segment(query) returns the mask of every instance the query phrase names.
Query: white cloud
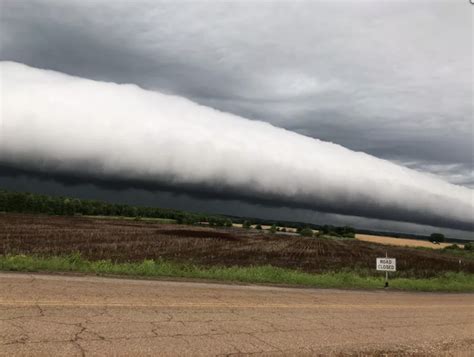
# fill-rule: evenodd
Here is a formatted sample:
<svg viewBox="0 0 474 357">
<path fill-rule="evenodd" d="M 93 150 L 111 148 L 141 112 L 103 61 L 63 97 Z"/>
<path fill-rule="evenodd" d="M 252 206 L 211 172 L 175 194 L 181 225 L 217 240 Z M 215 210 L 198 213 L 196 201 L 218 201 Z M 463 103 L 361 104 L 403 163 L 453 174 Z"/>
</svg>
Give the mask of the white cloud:
<svg viewBox="0 0 474 357">
<path fill-rule="evenodd" d="M 200 105 L 181 97 L 144 90 L 134 85 L 120 85 L 78 78 L 51 71 L 42 70 L 11 62 L 1 62 L 2 108 L 0 146 L 0 161 L 19 167 L 93 177 L 172 185 L 175 189 L 192 187 L 209 193 L 227 193 L 248 200 L 267 200 L 292 206 L 309 207 L 339 213 L 407 221 L 468 229 L 473 225 L 473 191 L 363 153 L 355 152 L 338 145 L 303 136 L 262 122 L 249 120 Z"/>
</svg>

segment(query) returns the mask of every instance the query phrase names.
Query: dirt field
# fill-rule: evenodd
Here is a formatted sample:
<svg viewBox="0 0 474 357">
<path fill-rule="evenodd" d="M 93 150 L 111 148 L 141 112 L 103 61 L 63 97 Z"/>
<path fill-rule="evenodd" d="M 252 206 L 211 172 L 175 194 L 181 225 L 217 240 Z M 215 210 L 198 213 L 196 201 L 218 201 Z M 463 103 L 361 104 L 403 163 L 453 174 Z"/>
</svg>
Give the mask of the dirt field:
<svg viewBox="0 0 474 357">
<path fill-rule="evenodd" d="M 417 277 L 429 277 L 445 271 L 464 271 L 474 273 L 474 259 L 466 260 L 459 264 L 459 258 L 434 251 L 421 251 L 403 247 L 390 247 L 372 243 L 349 239 L 321 239 L 296 236 L 274 235 L 257 231 L 234 228 L 228 229 L 161 224 L 137 221 L 97 219 L 81 217 L 51 216 L 20 214 L 0 214 L 0 254 L 21 254 L 60 255 L 80 252 L 83 257 L 93 260 L 108 259 L 121 262 L 163 258 L 180 262 L 190 262 L 203 265 L 244 266 L 270 264 L 274 266 L 298 269 L 310 272 L 353 270 L 366 271 L 370 274 L 376 274 L 374 267 L 376 257 L 384 256 L 387 249 L 390 256 L 398 259 L 398 276 Z"/>
<path fill-rule="evenodd" d="M 385 236 L 380 236 L 360 234 L 356 234 L 356 239 L 363 241 L 382 244 L 386 245 L 397 246 L 422 247 L 430 248 L 435 249 L 442 249 L 448 246 L 453 245 L 449 243 L 445 243 L 435 244 L 428 241 L 424 241 L 413 239 L 407 239 L 397 238 Z M 461 244 L 457 244 L 462 248 L 465 247 Z"/>
</svg>

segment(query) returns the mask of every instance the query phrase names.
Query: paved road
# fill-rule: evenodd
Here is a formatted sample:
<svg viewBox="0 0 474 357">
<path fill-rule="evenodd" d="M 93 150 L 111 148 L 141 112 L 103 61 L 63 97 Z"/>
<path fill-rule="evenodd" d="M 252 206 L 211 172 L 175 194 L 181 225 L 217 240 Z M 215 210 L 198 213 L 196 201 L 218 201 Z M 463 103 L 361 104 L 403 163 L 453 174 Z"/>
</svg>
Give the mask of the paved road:
<svg viewBox="0 0 474 357">
<path fill-rule="evenodd" d="M 56 276 L 0 273 L 0 355 L 62 356 L 137 355 L 221 355 L 260 354 L 269 356 L 362 353 L 377 355 L 383 352 L 395 355 L 413 354 L 432 355 L 474 355 L 474 294 L 442 294 L 404 293 L 388 291 L 355 291 L 298 289 L 181 282 L 148 281 L 84 277 Z"/>
</svg>

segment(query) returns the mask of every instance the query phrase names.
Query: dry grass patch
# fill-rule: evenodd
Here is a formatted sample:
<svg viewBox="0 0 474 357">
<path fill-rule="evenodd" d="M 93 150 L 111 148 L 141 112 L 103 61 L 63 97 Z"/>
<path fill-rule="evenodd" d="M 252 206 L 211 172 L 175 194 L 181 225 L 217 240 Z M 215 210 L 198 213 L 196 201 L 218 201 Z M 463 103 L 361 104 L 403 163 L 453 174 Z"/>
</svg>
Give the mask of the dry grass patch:
<svg viewBox="0 0 474 357">
<path fill-rule="evenodd" d="M 356 234 L 356 239 L 367 242 L 383 244 L 386 245 L 397 246 L 420 247 L 436 249 L 441 249 L 453 245 L 450 243 L 445 243 L 435 244 L 431 242 L 413 239 L 399 238 L 390 237 L 386 236 L 380 236 L 361 234 Z M 465 247 L 461 244 L 457 245 L 462 248 Z"/>
</svg>

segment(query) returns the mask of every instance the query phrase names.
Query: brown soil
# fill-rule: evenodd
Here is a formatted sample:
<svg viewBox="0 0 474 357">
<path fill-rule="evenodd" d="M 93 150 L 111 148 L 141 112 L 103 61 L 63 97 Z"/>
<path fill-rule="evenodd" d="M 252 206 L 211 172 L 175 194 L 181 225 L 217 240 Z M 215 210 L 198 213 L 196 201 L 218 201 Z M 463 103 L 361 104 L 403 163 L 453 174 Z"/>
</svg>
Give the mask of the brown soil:
<svg viewBox="0 0 474 357">
<path fill-rule="evenodd" d="M 277 266 L 314 272 L 361 269 L 373 274 L 380 274 L 375 271 L 375 258 L 385 256 L 386 250 L 390 257 L 397 258 L 397 276 L 418 277 L 434 276 L 440 272 L 453 271 L 463 271 L 474 273 L 474 259 L 462 258 L 461 265 L 457 257 L 435 251 L 426 251 L 403 247 L 392 247 L 358 240 L 344 239 L 322 239 L 264 233 L 253 230 L 234 228 L 226 229 L 160 224 L 141 221 L 119 220 L 20 214 L 0 214 L 0 254 L 21 254 L 60 255 L 80 252 L 84 258 L 93 260 L 108 259 L 120 262 L 162 258 L 183 262 L 207 265 L 244 266 L 269 264 Z"/>
</svg>

